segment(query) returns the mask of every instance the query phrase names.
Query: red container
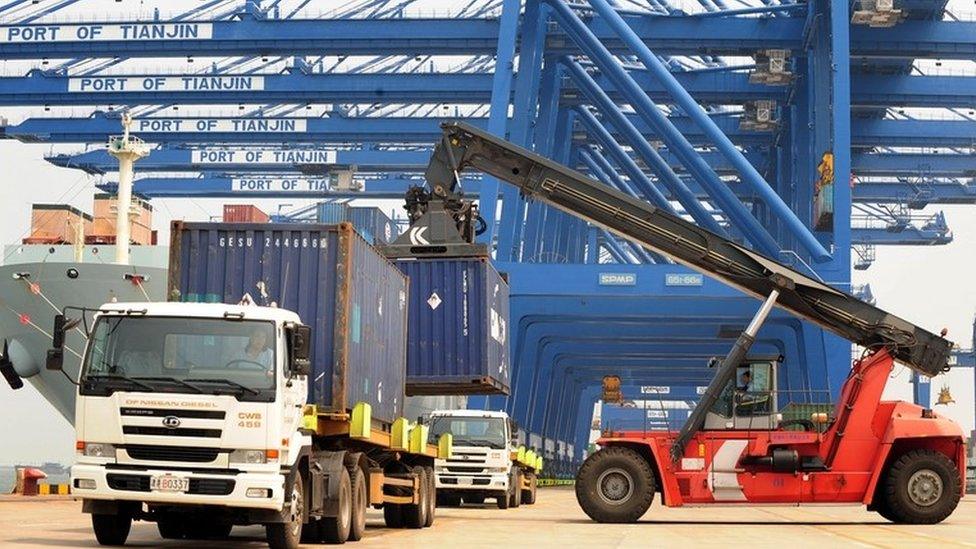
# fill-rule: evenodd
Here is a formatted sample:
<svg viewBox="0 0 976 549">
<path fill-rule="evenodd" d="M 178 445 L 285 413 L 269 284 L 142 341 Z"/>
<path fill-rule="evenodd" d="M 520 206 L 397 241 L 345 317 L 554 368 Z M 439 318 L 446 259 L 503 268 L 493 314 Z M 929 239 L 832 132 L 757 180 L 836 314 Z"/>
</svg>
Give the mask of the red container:
<svg viewBox="0 0 976 549">
<path fill-rule="evenodd" d="M 252 205 L 238 204 L 229 204 L 223 206 L 223 221 L 226 223 L 267 223 L 270 219 L 268 215 L 258 208 Z"/>
</svg>

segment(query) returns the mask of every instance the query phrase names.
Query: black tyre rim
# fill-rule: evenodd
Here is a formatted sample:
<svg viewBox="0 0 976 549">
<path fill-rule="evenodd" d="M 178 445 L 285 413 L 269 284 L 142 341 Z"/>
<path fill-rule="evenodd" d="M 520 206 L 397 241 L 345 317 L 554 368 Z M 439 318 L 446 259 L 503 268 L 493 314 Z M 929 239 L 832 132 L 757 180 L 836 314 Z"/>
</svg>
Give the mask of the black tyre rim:
<svg viewBox="0 0 976 549">
<path fill-rule="evenodd" d="M 616 506 L 621 505 L 629 501 L 634 492 L 634 480 L 631 474 L 626 470 L 619 468 L 610 468 L 601 473 L 597 480 L 597 492 L 602 501 L 607 504 Z"/>
</svg>

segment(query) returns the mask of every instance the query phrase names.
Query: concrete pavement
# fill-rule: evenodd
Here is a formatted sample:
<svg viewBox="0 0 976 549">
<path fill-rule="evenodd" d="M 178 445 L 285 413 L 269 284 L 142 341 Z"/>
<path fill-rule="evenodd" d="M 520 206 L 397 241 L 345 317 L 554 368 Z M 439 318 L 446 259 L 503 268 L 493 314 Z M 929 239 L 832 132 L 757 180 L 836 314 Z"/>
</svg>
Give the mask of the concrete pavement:
<svg viewBox="0 0 976 549">
<path fill-rule="evenodd" d="M 350 547 L 440 548 L 447 547 L 468 549 L 518 547 L 602 548 L 652 546 L 675 547 L 735 547 L 793 549 L 835 546 L 918 548 L 976 547 L 976 498 L 967 498 L 944 524 L 928 526 L 895 526 L 859 507 L 816 506 L 812 507 L 721 507 L 666 509 L 655 503 L 639 525 L 602 525 L 590 521 L 579 508 L 571 487 L 539 489 L 538 504 L 499 512 L 492 502 L 485 506 L 439 509 L 435 526 L 421 530 L 390 530 L 383 528 L 382 513 L 371 511 L 366 539 Z M 80 513 L 80 502 L 57 498 L 26 498 L 19 500 L 0 500 L 0 548 L 97 547 L 87 516 Z M 263 547 L 262 528 L 235 528 L 229 541 L 219 543 L 160 540 L 154 524 L 135 523 L 127 547 L 205 548 Z"/>
</svg>

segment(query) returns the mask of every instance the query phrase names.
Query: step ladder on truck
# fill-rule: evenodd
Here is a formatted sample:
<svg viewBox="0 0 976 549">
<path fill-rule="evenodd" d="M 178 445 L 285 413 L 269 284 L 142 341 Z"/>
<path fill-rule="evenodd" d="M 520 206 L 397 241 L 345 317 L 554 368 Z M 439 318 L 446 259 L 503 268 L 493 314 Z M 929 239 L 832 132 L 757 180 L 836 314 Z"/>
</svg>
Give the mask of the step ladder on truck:
<svg viewBox="0 0 976 549">
<path fill-rule="evenodd" d="M 966 463 L 963 431 L 955 422 L 914 403 L 880 400 L 895 360 L 921 375 L 932 376 L 948 371 L 952 344 L 941 335 L 936 335 L 784 265 L 642 201 L 623 194 L 562 165 L 464 123 L 446 123 L 426 175 L 434 195 L 449 196 L 459 193 L 460 175 L 464 170 L 478 170 L 518 187 L 525 198 L 538 200 L 603 228 L 762 300 L 758 312 L 724 359 L 718 361 L 712 381 L 680 431 L 616 433 L 597 442 L 601 449 L 587 458 L 576 476 L 576 496 L 585 513 L 598 522 L 634 522 L 645 514 L 657 492 L 666 506 L 714 504 L 861 504 L 896 523 L 938 523 L 950 515 L 962 497 Z M 865 350 L 841 389 L 834 411 L 782 422 L 776 406 L 776 385 L 769 384 L 759 392 L 736 384 L 743 373 L 765 373 L 767 382 L 775 376 L 775 363 L 751 363 L 747 353 L 773 307 L 778 307 L 854 342 Z"/>
</svg>

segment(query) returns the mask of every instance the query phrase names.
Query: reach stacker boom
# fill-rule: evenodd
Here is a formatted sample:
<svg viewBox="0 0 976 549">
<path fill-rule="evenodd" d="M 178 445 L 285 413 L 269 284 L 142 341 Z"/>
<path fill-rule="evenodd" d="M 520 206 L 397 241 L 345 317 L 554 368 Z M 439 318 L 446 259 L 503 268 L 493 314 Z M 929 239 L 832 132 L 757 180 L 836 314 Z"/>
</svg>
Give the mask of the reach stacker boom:
<svg viewBox="0 0 976 549">
<path fill-rule="evenodd" d="M 757 314 L 718 366 L 712 380 L 681 431 L 611 433 L 597 442 L 602 449 L 588 457 L 577 474 L 576 498 L 589 517 L 601 522 L 634 522 L 648 510 L 655 493 L 660 492 L 664 505 L 707 504 L 859 503 L 897 523 L 933 523 L 942 521 L 955 509 L 962 495 L 966 452 L 962 430 L 956 423 L 914 403 L 880 400 L 895 360 L 920 374 L 931 376 L 947 371 L 952 343 L 909 322 L 670 213 L 601 184 L 573 170 L 469 125 L 449 122 L 425 173 L 433 196 L 446 204 L 460 203 L 460 172 L 474 168 L 520 188 L 522 194 L 592 223 L 763 300 Z M 776 382 L 776 361 L 749 359 L 748 351 L 774 305 L 864 347 L 863 356 L 855 362 L 832 413 L 820 412 L 784 421 L 778 405 L 797 396 L 778 392 Z"/>
</svg>

